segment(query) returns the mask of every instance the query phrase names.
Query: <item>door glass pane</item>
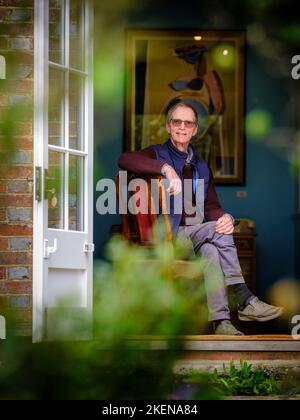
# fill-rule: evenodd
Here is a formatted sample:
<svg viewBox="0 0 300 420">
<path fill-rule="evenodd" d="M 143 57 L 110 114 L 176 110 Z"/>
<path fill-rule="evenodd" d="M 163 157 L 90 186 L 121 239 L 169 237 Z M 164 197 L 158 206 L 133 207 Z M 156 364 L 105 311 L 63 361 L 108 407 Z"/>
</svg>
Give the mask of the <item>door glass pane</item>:
<svg viewBox="0 0 300 420">
<path fill-rule="evenodd" d="M 65 0 L 49 0 L 49 61 L 51 61 L 60 64 L 64 64 L 64 41 L 65 37 L 64 14 L 64 6 Z"/>
<path fill-rule="evenodd" d="M 84 231 L 84 192 L 83 188 L 84 184 L 84 158 L 76 156 L 70 155 L 69 164 L 69 230 L 78 231 Z"/>
<path fill-rule="evenodd" d="M 48 200 L 48 227 L 54 229 L 64 229 L 64 154 L 57 152 L 49 151 L 49 161 L 47 177 L 46 184 L 46 189 L 45 193 Z"/>
<path fill-rule="evenodd" d="M 69 90 L 69 136 L 69 148 L 77 150 L 83 150 L 84 148 L 83 134 L 84 120 L 84 81 L 82 77 L 75 75 L 70 75 Z"/>
<path fill-rule="evenodd" d="M 70 67 L 76 69 L 80 70 L 84 70 L 84 47 L 83 49 L 84 41 L 84 9 L 82 0 L 70 0 L 70 32 L 69 36 L 70 46 Z"/>
<path fill-rule="evenodd" d="M 49 145 L 64 146 L 64 96 L 65 92 L 64 73 L 58 70 L 50 68 L 49 71 L 49 87 L 48 110 L 48 127 Z"/>
</svg>

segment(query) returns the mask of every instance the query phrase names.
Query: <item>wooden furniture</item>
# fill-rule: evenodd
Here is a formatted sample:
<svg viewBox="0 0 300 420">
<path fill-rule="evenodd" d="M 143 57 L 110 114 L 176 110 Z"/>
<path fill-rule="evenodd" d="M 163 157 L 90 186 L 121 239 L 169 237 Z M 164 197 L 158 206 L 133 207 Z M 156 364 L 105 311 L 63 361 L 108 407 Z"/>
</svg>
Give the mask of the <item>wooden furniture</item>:
<svg viewBox="0 0 300 420">
<path fill-rule="evenodd" d="M 172 240 L 172 230 L 166 208 L 166 203 L 165 190 L 162 183 L 163 177 L 161 176 L 144 177 L 140 175 L 137 177 L 133 174 L 128 173 L 128 177 L 123 179 L 119 173 L 116 178 L 116 185 L 117 199 L 121 207 L 122 234 L 128 241 L 137 242 L 141 245 L 151 246 L 161 240 L 168 242 Z M 162 215 L 160 217 L 164 231 L 163 237 L 157 237 L 158 232 L 155 227 L 159 219 L 158 215 Z M 129 189 L 132 193 L 127 193 Z M 135 195 L 137 198 L 133 199 Z"/>
<path fill-rule="evenodd" d="M 116 179 L 117 191 L 117 198 L 123 210 L 127 210 L 127 214 L 121 214 L 122 225 L 121 226 L 121 232 L 124 238 L 129 241 L 141 245 L 150 247 L 162 240 L 168 242 L 172 240 L 172 232 L 168 216 L 164 213 L 162 216 L 163 235 L 159 235 L 153 228 L 158 220 L 157 214 L 162 212 L 166 213 L 166 204 L 165 191 L 161 182 L 163 178 L 162 176 L 155 177 L 156 184 L 155 189 L 159 199 L 155 201 L 153 191 L 154 187 L 151 183 L 150 177 L 138 177 L 146 182 L 142 186 L 140 183 L 134 184 L 135 178 L 133 174 L 129 174 L 127 180 L 122 180 L 118 174 Z M 256 294 L 256 234 L 248 228 L 245 232 L 239 231 L 234 231 L 234 238 L 242 271 L 246 284 L 253 293 Z M 143 208 L 140 201 L 134 203 L 133 206 L 140 205 L 140 211 L 136 208 L 131 208 L 128 212 L 128 202 L 130 198 L 127 193 L 128 189 L 128 184 L 132 181 L 131 188 L 134 193 L 138 193 L 141 200 L 148 204 Z M 132 210 L 137 213 L 132 215 Z"/>
<path fill-rule="evenodd" d="M 140 176 L 136 179 L 134 175 L 129 174 L 128 178 L 123 180 L 118 174 L 116 180 L 117 189 L 116 189 L 118 201 L 122 210 L 121 215 L 121 235 L 128 241 L 148 248 L 152 248 L 157 245 L 163 242 L 170 243 L 172 240 L 172 230 L 168 214 L 167 209 L 164 185 L 161 181 L 165 178 L 161 176 L 153 177 Z M 177 278 L 183 278 L 197 281 L 203 278 L 202 272 L 195 270 L 195 262 L 192 262 L 187 259 L 175 259 L 172 267 L 170 267 L 166 273 L 166 278 L 171 281 Z M 138 198 L 130 202 L 130 198 L 137 193 Z M 154 259 L 149 259 L 146 261 L 154 264 L 158 262 Z M 129 182 L 131 194 L 127 194 Z M 113 232 L 117 233 L 116 227 Z"/>
<path fill-rule="evenodd" d="M 245 281 L 249 289 L 255 294 L 257 289 L 256 284 L 256 233 L 250 231 L 248 232 L 234 232 L 234 239 L 237 249 L 239 259 Z"/>
</svg>

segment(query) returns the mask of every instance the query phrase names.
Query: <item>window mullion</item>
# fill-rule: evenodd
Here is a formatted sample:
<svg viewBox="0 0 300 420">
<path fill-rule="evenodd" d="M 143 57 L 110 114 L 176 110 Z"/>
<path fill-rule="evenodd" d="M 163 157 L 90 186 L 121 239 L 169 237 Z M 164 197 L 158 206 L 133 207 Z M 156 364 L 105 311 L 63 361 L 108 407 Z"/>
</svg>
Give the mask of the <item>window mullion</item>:
<svg viewBox="0 0 300 420">
<path fill-rule="evenodd" d="M 70 0 L 65 0 L 65 66 L 68 70 L 70 66 Z"/>
<path fill-rule="evenodd" d="M 69 150 L 70 127 L 69 122 L 69 74 L 69 51 L 70 47 L 69 42 L 70 20 L 70 0 L 65 0 L 65 38 L 64 42 L 65 48 L 65 65 L 67 69 L 65 73 L 65 131 L 64 129 L 65 137 L 65 149 Z M 65 152 L 65 197 L 64 201 L 65 215 L 65 230 L 69 230 L 69 151 Z"/>
</svg>

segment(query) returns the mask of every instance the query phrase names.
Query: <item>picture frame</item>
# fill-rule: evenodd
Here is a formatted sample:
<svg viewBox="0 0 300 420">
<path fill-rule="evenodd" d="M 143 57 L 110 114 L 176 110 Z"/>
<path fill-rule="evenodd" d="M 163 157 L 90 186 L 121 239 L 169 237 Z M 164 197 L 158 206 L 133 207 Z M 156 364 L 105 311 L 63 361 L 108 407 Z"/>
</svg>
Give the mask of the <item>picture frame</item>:
<svg viewBox="0 0 300 420">
<path fill-rule="evenodd" d="M 244 95 L 245 31 L 166 30 L 131 30 L 126 32 L 126 99 L 125 138 L 124 145 L 126 150 L 138 150 L 154 144 L 163 143 L 168 137 L 165 127 L 167 109 L 181 98 L 195 107 L 199 116 L 199 130 L 192 142 L 197 154 L 202 156 L 211 167 L 216 184 L 245 185 Z"/>
</svg>

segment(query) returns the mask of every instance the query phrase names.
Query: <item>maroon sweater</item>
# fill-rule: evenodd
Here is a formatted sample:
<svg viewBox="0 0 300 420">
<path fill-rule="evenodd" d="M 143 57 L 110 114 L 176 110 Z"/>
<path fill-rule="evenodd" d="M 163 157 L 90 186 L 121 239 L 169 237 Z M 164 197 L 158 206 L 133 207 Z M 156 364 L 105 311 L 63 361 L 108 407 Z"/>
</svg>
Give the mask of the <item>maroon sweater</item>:
<svg viewBox="0 0 300 420">
<path fill-rule="evenodd" d="M 118 164 L 121 169 L 140 175 L 161 175 L 161 171 L 164 163 L 156 159 L 156 154 L 153 146 L 150 146 L 142 150 L 133 152 L 125 152 L 119 157 Z M 215 221 L 217 220 L 226 213 L 221 206 L 216 193 L 212 173 L 210 169 L 210 180 L 204 207 L 205 217 L 206 221 Z M 190 178 L 188 171 L 184 171 L 184 178 Z"/>
</svg>

